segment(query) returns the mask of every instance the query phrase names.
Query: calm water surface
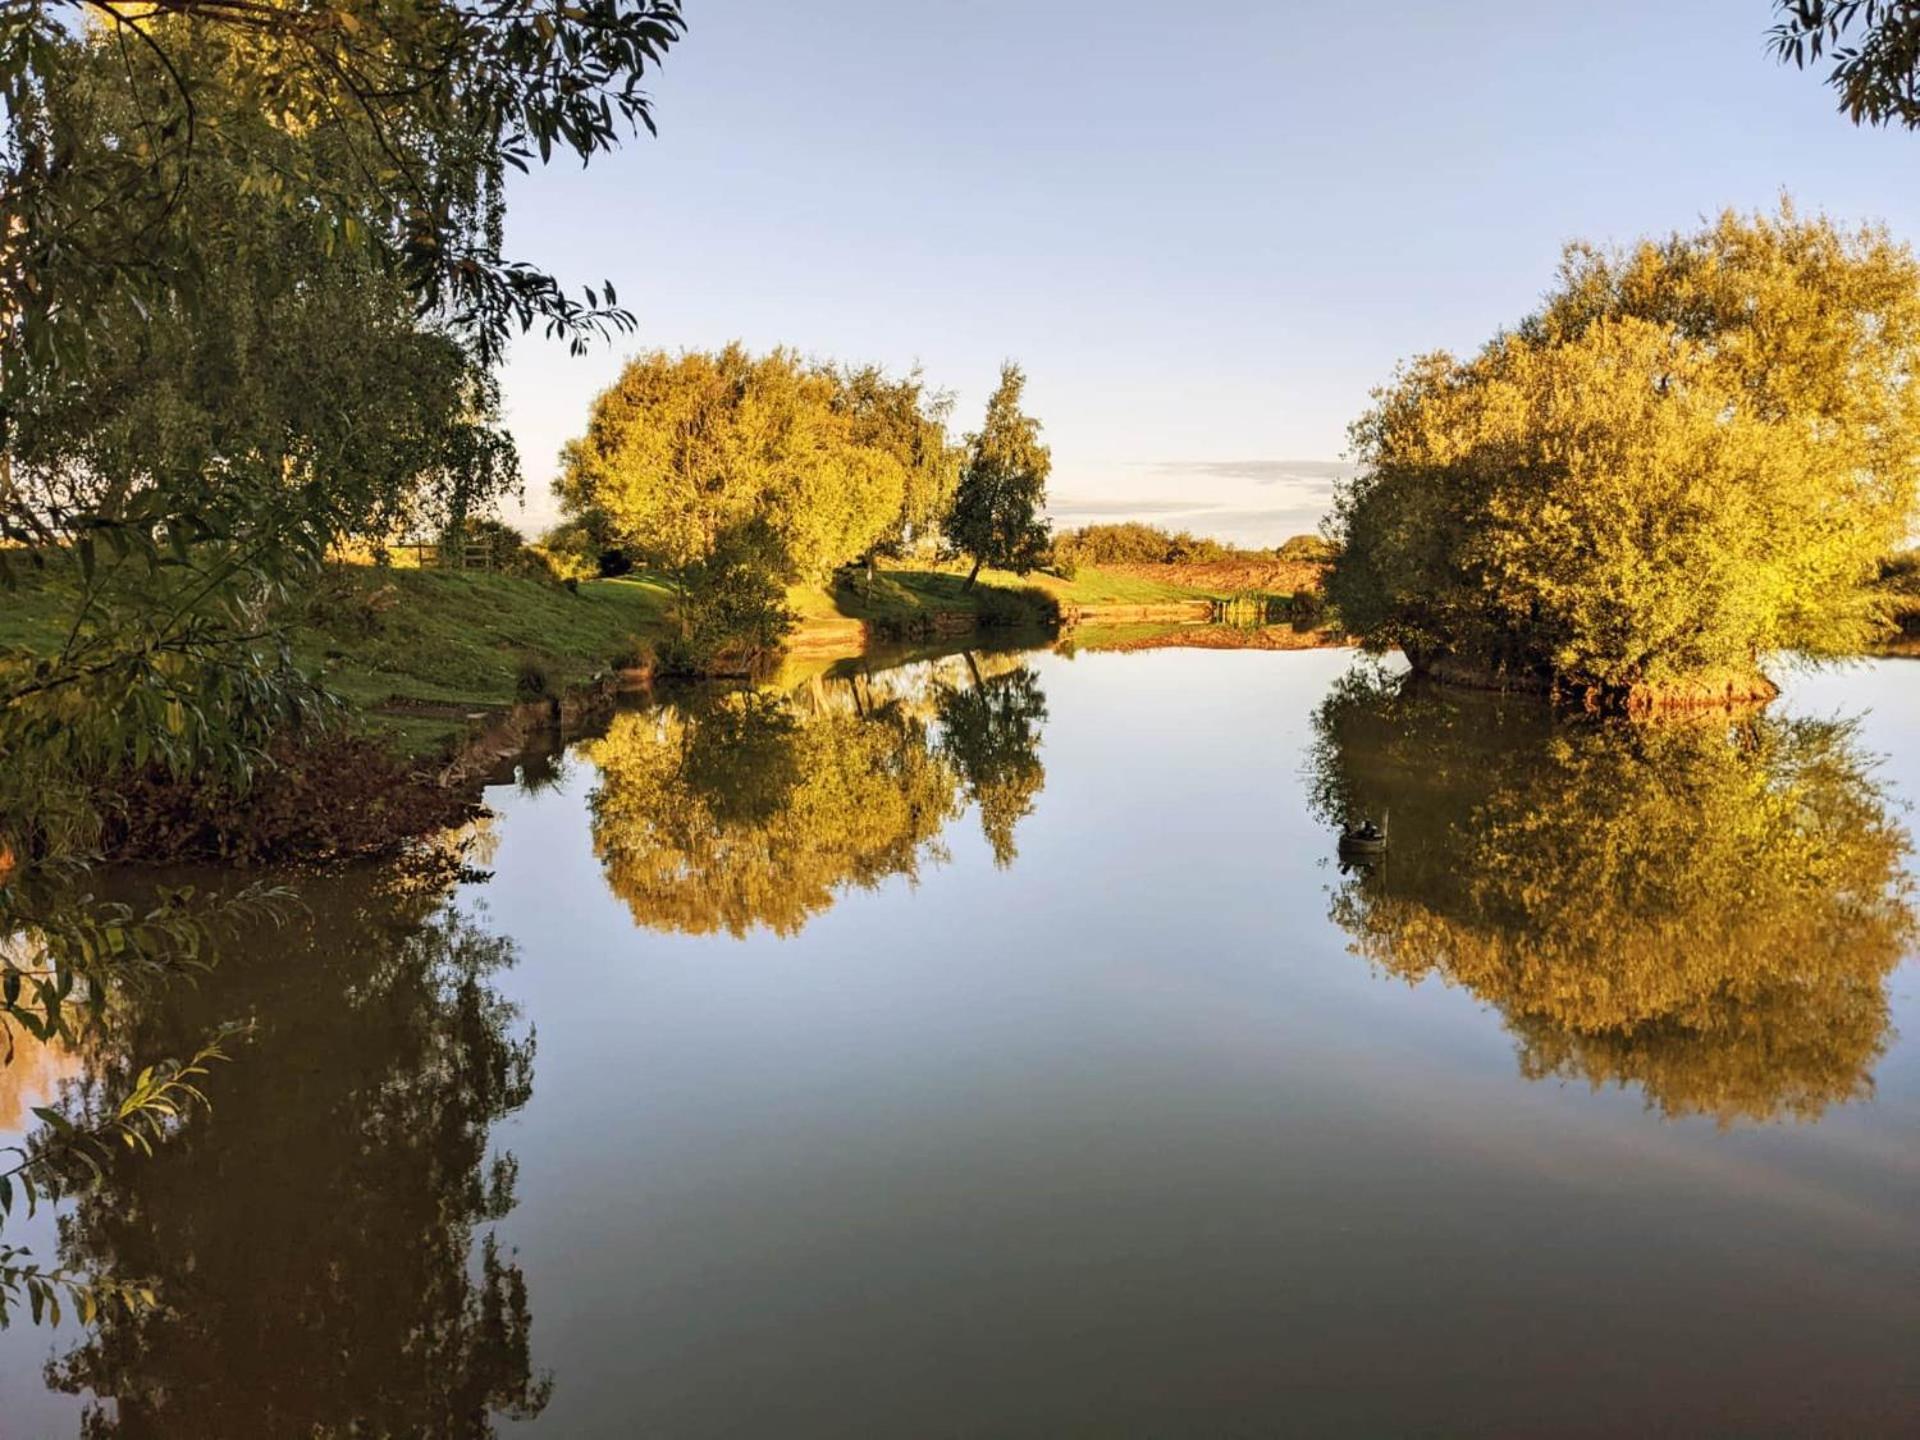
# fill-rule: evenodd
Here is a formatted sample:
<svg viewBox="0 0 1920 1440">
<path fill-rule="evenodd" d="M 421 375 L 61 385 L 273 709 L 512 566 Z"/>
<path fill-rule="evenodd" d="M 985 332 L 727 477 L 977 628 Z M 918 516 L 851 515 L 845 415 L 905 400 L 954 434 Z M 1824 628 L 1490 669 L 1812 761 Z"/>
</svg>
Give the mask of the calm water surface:
<svg viewBox="0 0 1920 1440">
<path fill-rule="evenodd" d="M 90 1332 L 17 1326 L 0 1338 L 0 1436 L 122 1436 L 527 1435 L 531 1437 L 1383 1433 L 1920 1434 L 1920 993 L 1902 877 L 1920 770 L 1920 663 L 1890 660 L 1800 679 L 1766 718 L 1635 731 L 1549 724 L 1526 706 L 1400 696 L 1355 674 L 1346 652 L 974 655 L 813 681 L 778 697 L 700 692 L 618 715 L 605 735 L 493 792 L 479 879 L 447 894 L 392 895 L 362 875 L 314 885 L 311 912 L 99 1048 L 8 1083 L 70 1101 L 227 1018 L 252 1018 L 257 1034 L 215 1078 L 213 1114 L 29 1239 L 87 1265 L 158 1278 L 174 1308 Z M 1394 842 L 1385 865 L 1343 874 L 1332 834 L 1359 814 L 1386 817 Z"/>
</svg>

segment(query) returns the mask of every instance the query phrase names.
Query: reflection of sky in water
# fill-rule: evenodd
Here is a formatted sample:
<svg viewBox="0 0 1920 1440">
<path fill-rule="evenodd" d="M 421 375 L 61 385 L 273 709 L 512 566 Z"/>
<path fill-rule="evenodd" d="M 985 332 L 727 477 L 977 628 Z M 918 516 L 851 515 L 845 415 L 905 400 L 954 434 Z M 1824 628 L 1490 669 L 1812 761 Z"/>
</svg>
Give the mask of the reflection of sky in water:
<svg viewBox="0 0 1920 1440">
<path fill-rule="evenodd" d="M 1004 869 L 972 814 L 945 823 L 939 862 L 842 896 L 787 938 L 642 930 L 606 886 L 586 818 L 594 768 L 577 760 L 555 790 L 499 793 L 494 877 L 460 904 L 520 947 L 519 964 L 494 980 L 539 1032 L 532 1101 L 493 1130 L 521 1162 L 520 1204 L 497 1228 L 528 1276 L 536 1364 L 554 1371 L 554 1399 L 531 1434 L 1216 1433 L 1224 1430 L 1622 1432 L 1787 1428 L 1896 1432 L 1909 1417 L 1920 1247 L 1920 969 L 1910 960 L 1888 982 L 1895 1034 L 1876 1066 L 1873 1099 L 1830 1108 L 1819 1123 L 1716 1127 L 1710 1116 L 1663 1122 L 1636 1090 L 1522 1079 L 1500 1014 L 1467 990 L 1376 976 L 1329 921 L 1331 834 L 1306 806 L 1312 712 L 1349 655 L 1169 652 L 1034 659 L 1047 710 L 1038 748 L 1046 778 Z M 1780 708 L 1809 716 L 1865 712 L 1861 739 L 1895 798 L 1920 796 L 1920 664 L 1883 664 L 1798 678 Z M 0 1341 L 8 1426 L 22 1385 L 49 1342 L 17 1330 Z M 924 686 L 884 678 L 873 693 L 920 701 Z"/>
</svg>

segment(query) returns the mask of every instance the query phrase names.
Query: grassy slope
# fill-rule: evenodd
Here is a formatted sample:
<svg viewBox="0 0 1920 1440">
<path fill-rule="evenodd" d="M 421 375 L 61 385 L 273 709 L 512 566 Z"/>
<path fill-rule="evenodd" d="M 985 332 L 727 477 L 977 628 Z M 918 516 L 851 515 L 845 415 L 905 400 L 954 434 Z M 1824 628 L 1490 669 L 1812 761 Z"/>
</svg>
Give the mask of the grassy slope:
<svg viewBox="0 0 1920 1440">
<path fill-rule="evenodd" d="M 301 662 L 410 749 L 429 750 L 459 733 L 463 712 L 512 703 L 523 661 L 538 661 L 556 690 L 582 681 L 660 638 L 669 597 L 664 585 L 643 576 L 583 582 L 577 594 L 537 580 L 489 573 L 347 566 L 338 568 L 295 632 L 295 651 Z M 857 580 L 832 592 L 820 587 L 795 587 L 788 601 L 802 622 L 797 642 L 819 641 L 843 651 L 860 646 L 863 621 L 907 621 L 932 614 L 975 615 L 990 607 L 1004 614 L 1038 589 L 1066 605 L 1143 605 L 1214 598 L 1211 592 L 1176 582 L 1088 569 L 1073 580 L 985 571 L 971 591 L 960 568 L 893 569 L 880 570 L 870 589 Z M 0 645 L 44 651 L 60 644 L 69 598 L 43 583 L 0 595 Z M 407 715 L 408 701 L 433 713 Z"/>
<path fill-rule="evenodd" d="M 640 578 L 585 582 L 576 594 L 536 580 L 489 573 L 340 567 L 294 631 L 298 661 L 365 714 L 398 700 L 442 707 L 440 715 L 375 715 L 376 728 L 394 735 L 410 750 L 426 751 L 440 746 L 464 730 L 463 711 L 514 702 L 522 660 L 538 660 L 556 690 L 580 682 L 658 635 L 668 596 L 662 586 Z M 73 598 L 65 589 L 40 581 L 0 595 L 0 646 L 46 653 L 62 644 Z"/>
<path fill-rule="evenodd" d="M 1092 568 L 1082 569 L 1071 581 L 1040 573 L 1024 576 L 984 569 L 974 590 L 965 588 L 966 568 L 952 567 L 882 568 L 869 588 L 862 578 L 843 585 L 831 596 L 819 590 L 794 592 L 789 602 L 806 619 L 835 616 L 899 620 L 931 612 L 976 614 L 983 606 L 1001 604 L 1011 597 L 1037 591 L 1068 607 L 1109 605 L 1142 606 L 1231 598 L 1231 591 L 1215 586 L 1195 585 L 1171 570 L 1165 578 Z"/>
<path fill-rule="evenodd" d="M 453 705 L 486 705 L 512 702 L 522 659 L 538 659 L 557 689 L 584 680 L 657 636 L 668 598 L 663 587 L 644 579 L 584 581 L 577 594 L 540 581 L 480 572 L 366 569 L 341 572 L 351 587 L 344 602 L 326 604 L 296 635 L 296 654 L 319 671 L 334 690 L 359 704 L 373 707 L 395 697 Z"/>
</svg>

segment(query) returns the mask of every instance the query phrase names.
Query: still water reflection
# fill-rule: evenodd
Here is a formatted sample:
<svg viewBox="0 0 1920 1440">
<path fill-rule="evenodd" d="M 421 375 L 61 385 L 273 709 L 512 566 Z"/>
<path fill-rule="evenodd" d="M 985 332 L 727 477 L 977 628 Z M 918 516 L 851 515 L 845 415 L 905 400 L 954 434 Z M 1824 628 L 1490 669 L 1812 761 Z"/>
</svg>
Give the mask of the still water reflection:
<svg viewBox="0 0 1920 1440">
<path fill-rule="evenodd" d="M 75 1264 L 158 1280 L 170 1306 L 136 1320 L 0 1335 L 0 1436 L 542 1435 L 1912 1432 L 1920 1422 L 1920 1047 L 1904 805 L 1920 788 L 1920 668 L 1891 661 L 1801 682 L 1768 716 L 1642 730 L 1548 724 L 1530 707 L 1401 692 L 1334 652 L 954 656 L 897 668 L 850 667 L 779 692 L 684 692 L 636 709 L 497 792 L 484 878 L 435 894 L 365 874 L 308 883 L 309 915 L 241 946 L 202 985 L 118 1017 L 93 1049 L 43 1076 L 72 1111 L 104 1103 L 135 1058 L 188 1050 L 216 1024 L 250 1021 L 254 1035 L 213 1079 L 215 1108 L 152 1159 L 127 1162 L 44 1238 Z M 1331 854 L 1335 826 L 1361 813 L 1389 818 L 1389 859 L 1344 873 Z"/>
<path fill-rule="evenodd" d="M 1361 670 L 1340 681 L 1315 714 L 1315 808 L 1342 826 L 1364 815 L 1386 817 L 1393 833 L 1389 856 L 1338 885 L 1330 914 L 1380 970 L 1414 982 L 1436 975 L 1498 1008 L 1517 1040 L 1523 1074 L 1634 1084 L 1667 1116 L 1704 1113 L 1721 1120 L 1818 1117 L 1828 1106 L 1868 1094 L 1890 1027 L 1885 981 L 1915 940 L 1904 832 L 1894 821 L 1853 722 L 1758 713 L 1628 726 L 1549 718 L 1537 705 L 1402 685 L 1397 677 Z"/>
</svg>

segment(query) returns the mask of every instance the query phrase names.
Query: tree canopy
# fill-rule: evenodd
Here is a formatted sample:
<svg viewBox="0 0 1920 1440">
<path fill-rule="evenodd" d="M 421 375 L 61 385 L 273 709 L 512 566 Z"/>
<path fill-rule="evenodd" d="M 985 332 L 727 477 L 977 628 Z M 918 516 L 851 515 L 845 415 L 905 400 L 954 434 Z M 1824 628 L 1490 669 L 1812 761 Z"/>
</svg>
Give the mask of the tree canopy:
<svg viewBox="0 0 1920 1440">
<path fill-rule="evenodd" d="M 1046 483 L 1051 467 L 1050 451 L 1040 440 L 1040 423 L 1020 409 L 1026 378 L 1019 366 L 1007 361 L 988 404 L 982 428 L 966 438 L 964 464 L 954 498 L 944 522 L 944 534 L 954 549 L 974 560 L 967 584 L 971 587 L 984 564 L 1026 574 L 1046 562 L 1051 532 L 1045 517 Z"/>
<path fill-rule="evenodd" d="M 756 357 L 736 343 L 719 352 L 651 353 L 635 358 L 592 406 L 585 435 L 567 445 L 556 489 L 568 513 L 602 515 L 614 540 L 644 562 L 674 574 L 705 560 L 753 524 L 766 527 L 790 576 L 817 579 L 876 547 L 902 543 L 939 502 L 947 460 L 940 400 L 925 393 L 917 377 L 895 382 L 874 367 L 845 370 L 809 363 L 784 348 Z"/>
<path fill-rule="evenodd" d="M 1874 227 L 1850 232 L 1784 207 L 1776 216 L 1725 215 L 1702 230 L 1613 252 L 1575 243 L 1543 308 L 1468 360 L 1432 354 L 1407 365 L 1351 430 L 1361 473 L 1338 489 L 1330 529 L 1341 548 L 1328 588 L 1347 626 L 1374 650 L 1400 645 L 1420 668 L 1446 661 L 1615 699 L 1716 677 L 1752 677 L 1768 652 L 1849 653 L 1884 621 L 1876 567 L 1907 533 L 1920 465 L 1920 268 L 1908 250 Z"/>
</svg>

